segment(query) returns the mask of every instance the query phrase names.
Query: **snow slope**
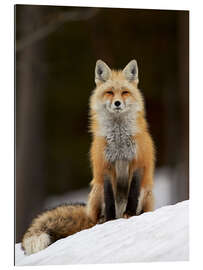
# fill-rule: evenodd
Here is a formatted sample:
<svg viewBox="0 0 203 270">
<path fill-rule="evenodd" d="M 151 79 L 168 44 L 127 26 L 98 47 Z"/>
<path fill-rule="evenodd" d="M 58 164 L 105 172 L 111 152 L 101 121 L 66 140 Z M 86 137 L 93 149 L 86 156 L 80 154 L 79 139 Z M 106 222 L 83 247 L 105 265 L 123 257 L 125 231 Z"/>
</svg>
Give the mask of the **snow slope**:
<svg viewBox="0 0 203 270">
<path fill-rule="evenodd" d="M 16 265 L 44 265 L 77 264 L 106 263 L 148 262 L 157 261 L 186 261 L 189 259 L 188 232 L 188 213 L 189 201 L 184 201 L 175 205 L 165 206 L 153 212 L 147 213 L 127 219 L 120 219 L 97 225 L 90 229 L 82 231 L 66 238 L 59 240 L 44 250 L 26 257 L 20 247 L 20 244 L 16 244 L 15 253 L 16 251 Z"/>
</svg>

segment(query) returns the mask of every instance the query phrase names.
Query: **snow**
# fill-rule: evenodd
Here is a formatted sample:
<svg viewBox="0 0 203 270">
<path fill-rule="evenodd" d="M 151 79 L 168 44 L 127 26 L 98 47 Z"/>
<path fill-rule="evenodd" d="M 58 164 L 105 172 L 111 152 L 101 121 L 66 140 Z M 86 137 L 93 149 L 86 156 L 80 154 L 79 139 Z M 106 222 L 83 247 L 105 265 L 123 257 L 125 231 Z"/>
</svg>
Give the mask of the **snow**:
<svg viewBox="0 0 203 270">
<path fill-rule="evenodd" d="M 187 261 L 189 258 L 189 248 L 188 244 L 189 240 L 188 223 L 189 220 L 188 215 L 189 201 L 184 201 L 174 205 L 166 206 L 160 208 L 152 212 L 145 213 L 139 216 L 135 216 L 128 219 L 119 219 L 101 224 L 97 225 L 90 229 L 84 230 L 66 238 L 57 241 L 44 250 L 29 256 L 25 256 L 18 242 L 15 247 L 16 265 L 54 265 L 77 264 L 108 263 L 146 262 L 161 261 Z"/>
</svg>

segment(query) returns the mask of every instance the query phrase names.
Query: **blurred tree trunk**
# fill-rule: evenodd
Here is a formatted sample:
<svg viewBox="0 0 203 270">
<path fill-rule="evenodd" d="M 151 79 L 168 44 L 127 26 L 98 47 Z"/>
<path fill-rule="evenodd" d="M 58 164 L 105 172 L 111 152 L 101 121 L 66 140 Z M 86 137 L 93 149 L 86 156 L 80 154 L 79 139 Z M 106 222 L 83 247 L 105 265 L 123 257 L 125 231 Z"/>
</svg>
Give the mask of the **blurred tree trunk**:
<svg viewBox="0 0 203 270">
<path fill-rule="evenodd" d="M 189 19 L 188 12 L 183 11 L 178 13 L 177 18 L 177 44 L 176 51 L 177 59 L 172 59 L 174 68 L 176 73 L 172 75 L 169 74 L 169 78 L 164 91 L 166 93 L 164 102 L 165 106 L 165 126 L 164 130 L 168 133 L 165 134 L 166 142 L 165 141 L 166 148 L 166 154 L 165 159 L 174 170 L 174 174 L 171 175 L 171 181 L 173 181 L 174 189 L 173 193 L 175 193 L 174 199 L 174 203 L 188 199 L 189 199 Z M 175 75 L 175 81 L 170 79 Z M 170 89 L 177 89 L 175 92 Z M 173 149 L 176 151 L 171 151 Z"/>
<path fill-rule="evenodd" d="M 27 47 L 16 55 L 16 214 L 16 242 L 20 241 L 23 234 L 27 228 L 33 216 L 41 209 L 44 196 L 44 152 L 43 145 L 44 135 L 43 94 L 43 73 L 40 69 L 41 65 L 37 65 L 40 57 L 43 53 L 41 42 Z M 42 13 L 39 9 L 32 9 L 32 6 L 25 6 L 19 10 L 20 14 L 16 23 L 22 34 L 33 26 L 31 24 L 34 20 L 29 19 L 34 17 L 40 20 Z"/>
<path fill-rule="evenodd" d="M 180 113 L 181 139 L 180 149 L 181 159 L 180 157 L 181 163 L 181 174 L 179 178 L 179 188 L 180 200 L 184 200 L 189 198 L 189 11 L 179 12 L 178 23 L 179 49 L 178 53 L 179 59 L 179 90 L 180 88 L 179 95 L 180 104 L 179 102 L 180 109 L 181 115 Z"/>
</svg>

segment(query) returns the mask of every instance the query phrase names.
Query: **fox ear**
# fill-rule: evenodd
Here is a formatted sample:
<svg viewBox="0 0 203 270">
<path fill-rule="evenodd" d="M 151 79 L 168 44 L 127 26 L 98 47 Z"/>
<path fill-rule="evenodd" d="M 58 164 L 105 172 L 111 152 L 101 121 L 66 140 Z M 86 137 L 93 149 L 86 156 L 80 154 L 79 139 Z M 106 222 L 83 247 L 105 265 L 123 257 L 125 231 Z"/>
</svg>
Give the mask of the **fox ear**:
<svg viewBox="0 0 203 270">
<path fill-rule="evenodd" d="M 138 70 L 137 61 L 135 60 L 131 60 L 123 70 L 123 73 L 126 79 L 131 82 L 137 82 L 138 84 Z"/>
<path fill-rule="evenodd" d="M 95 82 L 96 84 L 100 82 L 104 82 L 108 80 L 110 77 L 111 73 L 111 69 L 101 60 L 97 60 L 95 70 Z"/>
</svg>

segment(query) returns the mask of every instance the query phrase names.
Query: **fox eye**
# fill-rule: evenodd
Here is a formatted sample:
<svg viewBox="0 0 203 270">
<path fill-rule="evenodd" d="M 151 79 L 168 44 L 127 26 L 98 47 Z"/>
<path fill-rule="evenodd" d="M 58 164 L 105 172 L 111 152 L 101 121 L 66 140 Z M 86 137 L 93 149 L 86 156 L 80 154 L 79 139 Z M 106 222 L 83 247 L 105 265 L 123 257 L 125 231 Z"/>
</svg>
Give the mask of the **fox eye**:
<svg viewBox="0 0 203 270">
<path fill-rule="evenodd" d="M 122 94 L 123 95 L 129 94 L 129 92 L 127 91 L 123 91 Z"/>
<path fill-rule="evenodd" d="M 110 95 L 113 95 L 114 94 L 113 91 L 107 91 L 106 93 Z"/>
</svg>

